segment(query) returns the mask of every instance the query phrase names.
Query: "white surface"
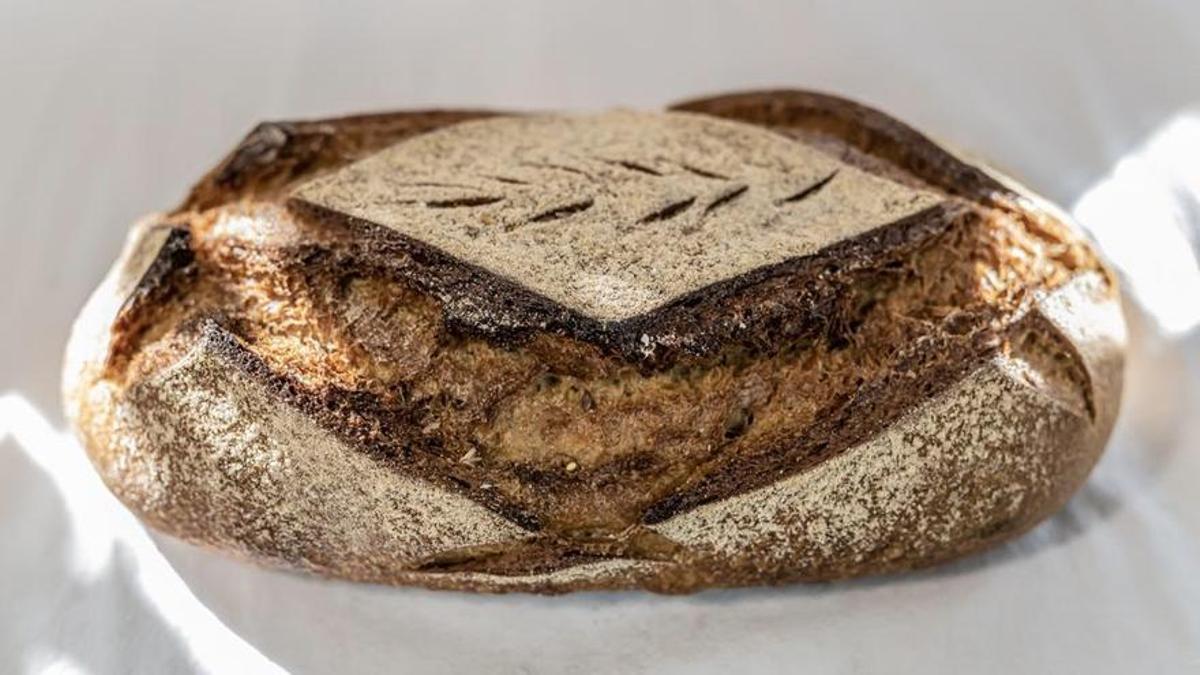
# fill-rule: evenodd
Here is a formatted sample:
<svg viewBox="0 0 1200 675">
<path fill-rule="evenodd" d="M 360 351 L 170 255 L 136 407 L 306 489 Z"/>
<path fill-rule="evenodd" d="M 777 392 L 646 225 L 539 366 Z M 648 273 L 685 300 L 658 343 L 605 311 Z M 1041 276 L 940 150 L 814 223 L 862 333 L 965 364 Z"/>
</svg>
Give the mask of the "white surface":
<svg viewBox="0 0 1200 675">
<path fill-rule="evenodd" d="M 1192 0 L 1128 2 L 872 2 L 652 3 L 648 2 L 380 3 L 368 8 L 345 2 L 128 2 L 0 1 L 0 500 L 0 672 L 448 672 L 470 668 L 490 672 L 786 671 L 851 672 L 1200 672 L 1200 364 L 1200 272 L 1200 4 Z M 898 578 L 771 590 L 712 592 L 682 599 L 617 593 L 556 598 L 473 596 L 351 585 L 262 570 L 169 541 L 155 542 L 98 484 L 76 444 L 62 430 L 56 375 L 69 322 L 116 252 L 128 224 L 145 211 L 167 206 L 257 120 L 431 104 L 563 108 L 659 105 L 684 96 L 770 85 L 808 86 L 844 93 L 879 105 L 949 141 L 995 160 L 1083 218 L 1129 276 L 1134 340 L 1126 402 L 1115 438 L 1094 477 L 1062 513 L 1020 541 L 946 569 Z"/>
</svg>

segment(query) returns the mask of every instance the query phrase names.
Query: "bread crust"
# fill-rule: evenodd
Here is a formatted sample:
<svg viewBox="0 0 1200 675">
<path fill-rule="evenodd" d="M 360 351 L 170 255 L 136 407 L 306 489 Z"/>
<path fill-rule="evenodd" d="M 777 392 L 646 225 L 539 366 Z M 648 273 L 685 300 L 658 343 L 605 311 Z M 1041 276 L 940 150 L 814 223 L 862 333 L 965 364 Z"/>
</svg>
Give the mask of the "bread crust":
<svg viewBox="0 0 1200 675">
<path fill-rule="evenodd" d="M 297 182 L 330 172 L 417 134 L 490 115 L 482 112 L 409 113 L 261 126 L 196 188 L 177 211 L 148 218 L 134 228 L 122 257 L 89 301 L 72 332 L 63 379 L 66 411 L 105 482 L 126 505 L 158 530 L 257 561 L 356 580 L 452 589 L 556 593 L 577 590 L 639 588 L 663 592 L 837 578 L 918 568 L 965 555 L 1019 534 L 1054 512 L 1082 484 L 1108 438 L 1119 404 L 1125 332 L 1116 291 L 1101 262 L 1080 264 L 1055 281 L 1020 289 L 1018 301 L 970 335 L 935 340 L 837 403 L 835 416 L 706 459 L 674 458 L 680 478 L 656 482 L 632 455 L 592 468 L 553 470 L 521 457 L 508 471 L 419 457 L 406 462 L 395 444 L 356 428 L 366 425 L 413 434 L 427 423 L 394 404 L 386 419 L 372 412 L 376 399 L 328 385 L 318 391 L 219 314 L 187 313 L 208 262 L 192 221 L 215 209 L 284 203 L 283 218 L 350 244 L 309 244 L 308 268 L 376 270 L 437 306 L 439 334 L 454 335 L 451 350 L 478 343 L 509 361 L 550 356 L 560 371 L 580 378 L 626 366 L 642 380 L 681 368 L 717 369 L 736 351 L 754 363 L 800 342 L 855 339 L 857 327 L 830 328 L 850 294 L 894 261 L 906 262 L 986 212 L 1021 218 L 1023 228 L 1051 227 L 1073 247 L 1087 249 L 1071 223 L 989 170 L 968 165 L 895 120 L 858 104 L 809 92 L 758 92 L 687 102 L 680 109 L 766 127 L 879 176 L 946 195 L 945 203 L 904 220 L 693 292 L 626 321 L 600 321 L 563 306 L 522 285 L 369 221 L 286 197 Z M 507 312 L 477 311 L 484 301 Z M 766 309 L 741 320 L 745 307 Z"/>
</svg>

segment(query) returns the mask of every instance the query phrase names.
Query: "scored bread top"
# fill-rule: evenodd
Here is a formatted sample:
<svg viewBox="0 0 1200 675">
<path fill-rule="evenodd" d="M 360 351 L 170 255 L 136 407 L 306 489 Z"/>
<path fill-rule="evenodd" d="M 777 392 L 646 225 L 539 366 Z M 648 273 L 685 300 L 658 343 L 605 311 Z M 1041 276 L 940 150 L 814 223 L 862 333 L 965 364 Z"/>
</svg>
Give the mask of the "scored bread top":
<svg viewBox="0 0 1200 675">
<path fill-rule="evenodd" d="M 809 535 L 812 510 L 797 516 L 764 515 L 765 491 L 827 501 L 835 486 L 858 523 L 884 523 L 901 473 L 877 448 L 911 440 L 904 422 L 957 391 L 998 359 L 1019 362 L 1014 386 L 1037 391 L 1009 430 L 1014 456 L 1033 455 L 1036 481 L 1083 435 L 1104 436 L 1115 409 L 1110 372 L 1095 369 L 1080 338 L 1045 316 L 1033 299 L 1088 282 L 1079 306 L 1112 302 L 1103 266 L 1067 221 L 885 115 L 840 99 L 804 92 L 768 92 L 691 102 L 687 112 L 506 116 L 470 111 L 429 111 L 261 125 L 195 187 L 182 207 L 145 224 L 95 339 L 86 338 L 73 415 L 116 491 L 158 525 L 184 534 L 356 577 L 394 579 L 397 567 L 454 580 L 467 573 L 516 578 L 617 562 L 685 561 L 689 545 L 743 548 L 730 528 L 791 547 L 776 525 Z M 958 513 L 938 504 L 989 504 L 975 464 L 915 485 L 930 513 Z M 1024 527 L 1061 493 L 1039 484 L 1023 515 L 980 510 L 984 539 Z M 820 541 L 838 566 L 857 554 L 840 529 Z M 444 528 L 397 527 L 426 503 L 436 505 Z M 954 407 L 960 426 L 987 431 L 997 424 Z M 1072 481 L 1095 455 L 1089 444 L 1061 475 Z M 311 454 L 333 447 L 353 456 L 339 463 Z M 1017 475 L 991 461 L 997 481 Z M 956 429 L 945 445 L 975 440 Z M 389 498 L 391 489 L 413 492 L 413 500 Z M 1060 417 L 1071 430 L 1045 432 Z M 501 528 L 506 541 L 477 535 Z M 996 419 L 1019 415 L 999 404 Z M 269 526 L 247 536 L 245 522 Z M 884 535 L 861 536 L 869 549 Z"/>
<path fill-rule="evenodd" d="M 641 315 L 688 294 L 767 266 L 801 257 L 934 206 L 944 199 L 940 194 L 870 174 L 811 147 L 762 128 L 690 113 L 615 111 L 596 115 L 502 117 L 458 124 L 401 142 L 366 158 L 300 185 L 292 194 L 297 200 L 348 216 L 386 226 L 407 238 L 507 279 L 588 318 L 609 322 Z"/>
<path fill-rule="evenodd" d="M 174 361 L 201 335 L 219 335 L 223 355 L 350 444 L 397 469 L 462 494 L 530 530 L 623 532 L 806 470 L 871 437 L 1005 348 L 1044 358 L 1091 411 L 1084 372 L 1064 337 L 1018 318 L 1031 292 L 1054 288 L 1100 265 L 1068 227 L 894 120 L 840 100 L 801 94 L 714 100 L 695 112 L 498 116 L 472 112 L 423 112 L 261 126 L 193 190 L 185 205 L 164 219 L 173 243 L 116 318 L 105 378 L 132 383 Z"/>
</svg>

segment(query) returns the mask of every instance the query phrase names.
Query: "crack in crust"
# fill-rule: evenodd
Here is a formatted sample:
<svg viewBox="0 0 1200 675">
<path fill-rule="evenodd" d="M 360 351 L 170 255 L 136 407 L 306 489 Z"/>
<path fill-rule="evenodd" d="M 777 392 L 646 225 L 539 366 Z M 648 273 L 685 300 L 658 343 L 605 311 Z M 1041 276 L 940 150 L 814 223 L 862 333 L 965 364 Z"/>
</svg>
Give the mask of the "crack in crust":
<svg viewBox="0 0 1200 675">
<path fill-rule="evenodd" d="M 881 258 L 924 246 L 957 221 L 975 216 L 966 204 L 936 205 L 879 229 L 829 245 L 815 254 L 770 265 L 697 289 L 647 313 L 616 321 L 599 321 L 558 304 L 516 282 L 457 259 L 431 245 L 371 223 L 304 202 L 290 200 L 288 210 L 317 229 L 345 229 L 359 243 L 361 258 L 435 297 L 443 307 L 444 321 L 460 334 L 474 336 L 508 347 L 520 347 L 536 336 L 547 333 L 572 337 L 631 363 L 645 371 L 660 370 L 688 357 L 710 357 L 733 343 L 760 350 L 808 336 L 814 321 L 829 316 L 845 286 L 844 278 L 879 264 Z M 765 294 L 773 297 L 765 306 L 756 300 Z"/>
</svg>

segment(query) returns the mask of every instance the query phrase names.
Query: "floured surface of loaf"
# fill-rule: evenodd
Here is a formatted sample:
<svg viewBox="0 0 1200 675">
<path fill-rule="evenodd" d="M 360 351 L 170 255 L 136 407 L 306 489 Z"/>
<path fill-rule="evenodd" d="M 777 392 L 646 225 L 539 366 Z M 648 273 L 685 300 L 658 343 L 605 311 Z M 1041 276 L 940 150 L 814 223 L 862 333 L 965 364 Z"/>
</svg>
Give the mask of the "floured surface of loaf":
<svg viewBox="0 0 1200 675">
<path fill-rule="evenodd" d="M 379 581 L 491 590 L 644 587 L 660 590 L 836 577 L 914 567 L 963 554 L 1022 531 L 1057 507 L 1082 481 L 1105 441 L 1119 399 L 1122 326 L 1110 278 L 1084 239 L 1058 214 L 874 111 L 835 98 L 775 91 L 696 102 L 684 113 L 615 112 L 588 116 L 486 116 L 481 113 L 419 113 L 263 126 L 198 186 L 182 208 L 146 223 L 132 236 L 130 250 L 80 319 L 67 364 L 67 406 L 109 486 L 152 524 L 190 539 L 329 574 Z"/>
</svg>

